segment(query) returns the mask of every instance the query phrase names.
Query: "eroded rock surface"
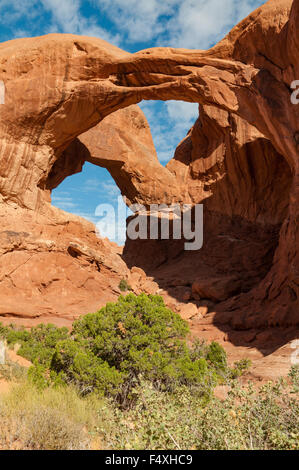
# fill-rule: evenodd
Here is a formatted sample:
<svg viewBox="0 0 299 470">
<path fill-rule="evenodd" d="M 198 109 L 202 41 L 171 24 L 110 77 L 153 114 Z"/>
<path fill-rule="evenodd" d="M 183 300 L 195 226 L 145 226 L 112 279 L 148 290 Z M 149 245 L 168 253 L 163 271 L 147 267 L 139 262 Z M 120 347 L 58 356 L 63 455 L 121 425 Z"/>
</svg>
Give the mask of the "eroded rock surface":
<svg viewBox="0 0 299 470">
<path fill-rule="evenodd" d="M 95 311 L 107 302 L 116 300 L 120 293 L 119 284 L 122 279 L 128 279 L 131 273 L 122 258 L 122 248 L 106 239 L 100 239 L 97 235 L 93 224 L 80 217 L 74 216 L 50 205 L 50 193 L 64 178 L 81 170 L 85 162 L 97 157 L 93 157 L 92 135 L 102 136 L 101 157 L 106 164 L 105 157 L 124 159 L 116 166 L 120 169 L 133 152 L 139 145 L 139 157 L 143 162 L 148 157 L 152 158 L 153 166 L 158 164 L 148 124 L 141 110 L 136 106 L 131 106 L 113 114 L 95 128 L 90 131 L 90 135 L 82 134 L 82 141 L 74 140 L 55 163 L 42 189 L 31 187 L 38 192 L 38 206 L 34 209 L 14 200 L 13 194 L 22 192 L 26 187 L 18 187 L 19 170 L 15 176 L 15 186 L 0 205 L 0 255 L 1 259 L 0 278 L 0 317 L 6 322 L 12 320 L 30 325 L 43 321 L 53 321 L 59 324 L 69 324 L 81 314 Z M 125 120 L 129 123 L 125 138 L 119 135 Z M 112 134 L 115 138 L 112 151 L 108 136 Z M 34 170 L 30 167 L 27 171 L 28 181 Z M 89 151 L 83 143 L 88 139 Z M 98 139 L 94 150 L 98 150 Z M 150 177 L 153 178 L 153 172 L 149 172 Z M 121 174 L 127 175 L 126 169 Z M 109 161 L 113 170 L 113 162 Z M 145 275 L 144 281 L 149 282 Z M 33 167 L 36 172 L 40 169 Z"/>
<path fill-rule="evenodd" d="M 185 286 L 213 311 L 215 322 L 231 323 L 236 328 L 297 325 L 299 321 L 299 230 L 298 221 L 299 181 L 299 106 L 291 103 L 291 82 L 299 78 L 298 49 L 299 1 L 270 0 L 235 27 L 229 35 L 208 51 L 160 48 L 129 54 L 98 39 L 67 35 L 51 35 L 39 38 L 14 40 L 0 45 L 0 79 L 4 81 L 6 93 L 0 114 L 0 165 L 1 275 L 0 281 L 1 315 L 14 316 L 30 315 L 71 316 L 93 310 L 103 301 L 113 298 L 119 279 L 132 275 L 116 248 L 95 236 L 93 226 L 53 208 L 50 203 L 50 193 L 65 177 L 80 170 L 85 161 L 107 167 L 129 202 L 156 203 L 184 202 L 205 203 L 205 244 L 198 254 L 183 252 L 181 242 L 161 240 L 145 243 L 127 241 L 125 259 L 130 267 L 137 264 L 173 299 L 182 294 L 170 291 Z M 172 161 L 164 169 L 158 162 L 146 121 L 137 107 L 130 107 L 143 99 L 174 99 L 200 103 L 200 116 L 184 141 L 180 143 Z M 183 281 L 170 283 L 179 276 Z"/>
</svg>

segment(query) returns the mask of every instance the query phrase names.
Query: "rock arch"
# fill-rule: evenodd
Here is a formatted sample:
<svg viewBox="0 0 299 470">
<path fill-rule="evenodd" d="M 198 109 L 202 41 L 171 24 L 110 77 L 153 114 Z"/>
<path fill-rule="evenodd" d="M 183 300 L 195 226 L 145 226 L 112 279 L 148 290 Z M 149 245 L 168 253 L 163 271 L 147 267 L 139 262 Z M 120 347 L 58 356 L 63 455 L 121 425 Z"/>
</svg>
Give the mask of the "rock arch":
<svg viewBox="0 0 299 470">
<path fill-rule="evenodd" d="M 298 138 L 299 108 L 292 104 L 290 98 L 290 83 L 299 77 L 297 24 L 299 19 L 299 4 L 290 0 L 270 0 L 235 27 L 227 37 L 208 51 L 160 48 L 129 54 L 98 39 L 64 35 L 50 35 L 45 37 L 10 41 L 0 45 L 1 78 L 6 86 L 6 102 L 1 106 L 0 123 L 0 143 L 1 147 L 0 176 L 1 212 L 8 239 L 23 212 L 32 224 L 42 224 L 46 220 L 60 218 L 60 224 L 70 225 L 64 216 L 55 214 L 50 204 L 50 191 L 66 163 L 76 172 L 83 158 L 95 161 L 99 155 L 93 155 L 88 146 L 92 140 L 92 128 L 110 115 L 116 111 L 137 103 L 143 99 L 177 99 L 200 103 L 201 116 L 186 140 L 181 144 L 157 185 L 155 197 L 161 203 L 177 197 L 197 202 L 207 199 L 211 212 L 217 207 L 217 197 L 227 194 L 227 184 L 219 182 L 227 173 L 238 177 L 236 163 L 249 162 L 251 153 L 262 155 L 261 164 L 248 179 L 253 185 L 242 204 L 226 200 L 224 214 L 232 219 L 240 212 L 246 222 L 281 226 L 278 245 L 270 272 L 248 293 L 243 293 L 221 304 L 218 321 L 230 321 L 237 327 L 247 328 L 253 325 L 295 325 L 299 319 L 299 241 L 298 218 L 299 177 Z M 114 176 L 120 186 L 127 177 L 128 196 L 136 200 L 150 202 L 154 198 L 145 185 L 140 185 L 128 166 L 119 172 L 114 160 Z M 266 171 L 270 203 L 265 205 L 261 194 L 254 194 L 255 189 L 262 192 L 263 184 L 255 179 L 261 168 Z M 141 174 L 153 178 L 145 165 L 141 164 Z M 24 242 L 19 240 L 12 243 L 14 252 Z M 114 266 L 123 262 L 111 255 Z M 284 196 L 279 197 L 279 186 L 283 186 Z M 150 162 L 156 168 L 157 162 L 151 157 Z M 206 155 L 200 154 L 202 145 L 206 150 Z M 74 161 L 73 155 L 85 154 Z M 232 150 L 237 157 L 227 156 Z M 87 132 L 81 141 L 76 138 Z M 167 191 L 162 191 L 166 180 Z M 120 270 L 127 269 L 122 263 Z"/>
</svg>

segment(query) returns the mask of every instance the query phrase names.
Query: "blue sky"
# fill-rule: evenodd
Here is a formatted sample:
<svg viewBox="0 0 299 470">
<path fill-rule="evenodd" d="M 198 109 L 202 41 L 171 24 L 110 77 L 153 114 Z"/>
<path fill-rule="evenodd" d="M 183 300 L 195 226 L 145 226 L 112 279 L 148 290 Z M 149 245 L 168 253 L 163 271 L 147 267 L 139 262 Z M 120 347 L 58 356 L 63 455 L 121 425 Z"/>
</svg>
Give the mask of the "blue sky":
<svg viewBox="0 0 299 470">
<path fill-rule="evenodd" d="M 99 37 L 132 53 L 145 48 L 159 46 L 167 46 L 200 49 L 209 48 L 218 41 L 237 23 L 265 1 L 260 0 L 79 0 L 0 0 L 0 42 L 20 37 L 38 36 L 53 32 L 78 34 Z M 82 216 L 96 223 L 99 219 L 95 214 L 95 210 L 98 205 L 104 203 L 116 205 L 119 190 L 107 171 L 86 163 L 82 173 L 68 178 L 52 193 L 53 204 L 62 209 Z M 149 121 L 158 155 L 162 164 L 166 164 L 173 155 L 175 148 L 193 124 L 197 116 L 197 104 L 170 101 L 165 103 L 148 101 L 140 105 Z M 122 244 L 125 236 L 125 226 L 121 224 L 117 234 L 110 234 L 110 238 Z"/>
</svg>

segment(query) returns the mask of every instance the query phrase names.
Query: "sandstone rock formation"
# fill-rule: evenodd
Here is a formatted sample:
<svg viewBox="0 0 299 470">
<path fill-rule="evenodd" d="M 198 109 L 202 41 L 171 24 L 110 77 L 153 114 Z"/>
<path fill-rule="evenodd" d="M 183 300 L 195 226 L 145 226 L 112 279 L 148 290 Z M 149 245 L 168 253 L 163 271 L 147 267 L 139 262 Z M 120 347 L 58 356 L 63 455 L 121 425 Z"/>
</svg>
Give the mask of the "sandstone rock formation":
<svg viewBox="0 0 299 470">
<path fill-rule="evenodd" d="M 107 239 L 101 239 L 96 235 L 94 225 L 84 219 L 65 212 L 50 205 L 50 192 L 67 176 L 82 170 L 85 161 L 92 161 L 92 155 L 82 142 L 88 140 L 92 150 L 92 138 L 95 134 L 103 137 L 101 146 L 103 162 L 107 156 L 118 158 L 127 156 L 126 152 L 139 146 L 139 155 L 144 161 L 149 153 L 154 164 L 158 165 L 158 161 L 147 122 L 141 110 L 135 105 L 115 113 L 88 133 L 81 136 L 82 141 L 76 139 L 67 148 L 53 166 L 41 195 L 38 210 L 33 210 L 14 201 L 13 194 L 6 194 L 7 201 L 0 204 L 0 218 L 1 222 L 0 243 L 1 266 L 0 271 L 0 317 L 7 319 L 21 320 L 28 325 L 42 321 L 53 321 L 63 324 L 85 313 L 95 311 L 108 301 L 116 300 L 120 293 L 119 284 L 121 279 L 133 276 L 121 257 L 122 249 Z M 125 119 L 128 123 L 126 137 L 121 140 L 117 131 L 122 129 Z M 113 145 L 114 155 L 107 141 L 109 135 L 107 128 L 115 139 Z M 16 185 L 13 190 L 17 193 L 25 188 Z M 20 175 L 18 170 L 15 179 Z M 99 146 L 99 140 L 94 144 Z M 147 280 L 145 274 L 143 282 Z"/>
<path fill-rule="evenodd" d="M 255 326 L 297 325 L 299 321 L 299 230 L 298 226 L 299 176 L 299 149 L 298 144 L 299 106 L 291 103 L 291 82 L 299 78 L 298 48 L 299 0 L 270 0 L 235 27 L 229 35 L 208 51 L 165 48 L 157 48 L 129 54 L 98 39 L 66 35 L 51 35 L 39 38 L 15 40 L 0 45 L 0 79 L 4 81 L 6 92 L 5 103 L 0 110 L 0 160 L 1 268 L 3 272 L 0 279 L 1 315 L 21 315 L 39 311 L 49 315 L 74 315 L 95 309 L 102 297 L 97 294 L 110 273 L 113 281 L 104 291 L 115 290 L 119 277 L 130 276 L 127 266 L 110 244 L 96 238 L 92 226 L 53 208 L 50 203 L 50 192 L 67 176 L 81 170 L 84 161 L 107 167 L 129 202 L 141 202 L 147 205 L 153 202 L 203 202 L 205 207 L 205 246 L 196 255 L 182 251 L 182 242 L 160 240 L 146 244 L 146 257 L 143 243 L 127 241 L 124 257 L 129 265 L 140 264 L 168 291 L 175 274 L 183 280 L 174 284 L 174 288 L 187 287 L 199 298 L 206 297 L 216 312 L 215 321 L 229 322 L 239 329 Z M 179 145 L 172 161 L 164 168 L 158 163 L 146 122 L 136 107 L 116 111 L 137 103 L 144 99 L 174 99 L 200 103 L 200 116 L 184 141 Z M 73 278 L 79 280 L 74 288 Z"/>
<path fill-rule="evenodd" d="M 271 268 L 275 251 L 279 241 L 279 232 L 282 224 L 287 216 L 292 178 L 291 170 L 283 157 L 276 151 L 271 142 L 252 126 L 234 114 L 219 110 L 210 106 L 200 106 L 200 116 L 188 135 L 177 148 L 174 158 L 168 163 L 167 168 L 176 175 L 179 187 L 188 185 L 189 197 L 193 203 L 204 202 L 204 247 L 197 252 L 184 252 L 182 242 L 173 240 L 139 241 L 138 245 L 127 240 L 125 251 L 125 258 L 128 264 L 142 265 L 151 275 L 155 275 L 163 287 L 171 284 L 179 272 L 184 281 L 176 280 L 177 286 L 183 285 L 192 286 L 194 300 L 209 299 L 218 303 L 240 293 L 250 293 L 233 300 L 231 307 L 222 303 L 212 308 L 223 312 L 236 307 L 237 313 L 224 315 L 224 322 L 229 316 L 234 324 L 264 326 L 269 320 L 269 312 L 257 302 L 255 306 L 252 288 L 260 284 Z M 247 311 L 246 302 L 255 313 L 253 321 L 244 317 Z M 284 311 L 278 302 L 274 307 L 279 308 L 274 321 L 279 322 L 278 317 Z M 298 305 L 295 297 L 292 319 L 296 319 Z M 143 255 L 145 251 L 150 254 L 145 260 Z M 292 302 L 287 302 L 289 309 Z M 217 320 L 222 321 L 219 314 Z"/>
</svg>

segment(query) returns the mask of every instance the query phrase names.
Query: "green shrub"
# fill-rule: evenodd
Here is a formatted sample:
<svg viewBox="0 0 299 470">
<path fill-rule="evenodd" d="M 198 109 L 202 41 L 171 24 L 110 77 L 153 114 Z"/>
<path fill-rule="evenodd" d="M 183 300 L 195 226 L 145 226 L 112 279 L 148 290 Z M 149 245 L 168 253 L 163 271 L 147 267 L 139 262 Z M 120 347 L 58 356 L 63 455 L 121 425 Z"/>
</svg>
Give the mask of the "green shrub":
<svg viewBox="0 0 299 470">
<path fill-rule="evenodd" d="M 115 397 L 124 408 L 133 404 L 136 398 L 133 392 L 134 387 L 140 383 L 140 378 L 150 381 L 159 391 L 172 391 L 183 385 L 194 387 L 198 393 L 209 394 L 217 382 L 217 370 L 212 362 L 208 363 L 206 359 L 195 354 L 186 344 L 186 337 L 189 330 L 186 322 L 165 306 L 162 297 L 130 294 L 125 297 L 121 296 L 117 303 L 109 303 L 98 312 L 84 316 L 73 324 L 71 339 L 58 343 L 51 362 L 51 368 L 60 378 L 68 383 L 74 383 L 83 391 L 97 391 L 102 394 Z"/>
<path fill-rule="evenodd" d="M 60 341 L 68 338 L 69 334 L 67 328 L 58 328 L 51 324 L 41 324 L 35 327 L 32 327 L 30 331 L 27 331 L 23 328 L 17 328 L 12 325 L 11 327 L 3 327 L 0 323 L 0 336 L 6 339 L 8 345 L 20 344 L 20 348 L 17 353 L 32 362 L 37 362 L 41 364 L 48 365 L 50 364 L 56 344 Z"/>
<path fill-rule="evenodd" d="M 229 382 L 227 398 L 220 400 L 212 396 L 213 385 L 225 378 L 237 377 L 249 368 L 250 361 L 242 360 L 235 363 L 233 369 L 227 368 L 224 350 L 216 343 L 207 344 L 197 340 L 189 348 L 186 343 L 187 325 L 180 317 L 166 308 L 161 298 L 154 296 L 135 296 L 131 294 L 114 304 L 108 304 L 97 313 L 88 315 L 75 322 L 71 335 L 52 326 L 38 327 L 30 331 L 20 340 L 21 332 L 17 335 L 19 341 L 36 349 L 36 340 L 40 340 L 50 354 L 33 354 L 35 364 L 29 371 L 29 381 L 24 378 L 22 384 L 12 387 L 6 396 L 0 394 L 0 447 L 4 449 L 18 445 L 29 449 L 79 449 L 92 447 L 94 442 L 103 449 L 151 449 L 245 450 L 260 449 L 299 450 L 299 366 L 293 366 L 287 379 L 260 386 L 240 386 L 237 380 Z"/>
<path fill-rule="evenodd" d="M 53 325 L 40 325 L 28 331 L 8 327 L 3 332 L 9 344 L 20 343 L 19 353 L 35 364 L 28 372 L 29 378 L 41 389 L 50 385 L 73 384 L 78 388 L 81 394 L 95 392 L 99 395 L 113 397 L 123 407 L 130 407 L 137 399 L 133 389 L 140 384 L 141 379 L 150 382 L 157 391 L 174 393 L 179 387 L 189 387 L 194 393 L 208 401 L 216 384 L 232 376 L 227 364 L 225 351 L 218 343 L 213 342 L 209 345 L 202 342 L 196 342 L 190 347 L 185 343 L 189 331 L 187 323 L 177 314 L 168 309 L 160 296 L 142 294 L 137 296 L 132 293 L 126 296 L 120 296 L 117 303 L 109 303 L 98 312 L 86 315 L 74 322 L 71 334 L 64 328 L 58 328 Z"/>
<path fill-rule="evenodd" d="M 24 341 L 30 337 L 30 332 L 26 331 L 24 327 L 18 327 L 12 324 L 8 326 L 4 326 L 1 322 L 0 324 L 0 338 L 2 338 L 6 339 L 7 343 L 10 344 L 16 344 L 16 343 Z"/>
<path fill-rule="evenodd" d="M 133 291 L 131 287 L 125 279 L 122 279 L 119 284 L 119 288 L 121 292 Z"/>
<path fill-rule="evenodd" d="M 242 359 L 240 360 L 235 362 L 234 365 L 234 366 L 231 371 L 231 378 L 237 378 L 243 375 L 251 366 L 252 365 L 251 360 L 247 359 Z"/>
<path fill-rule="evenodd" d="M 263 386 L 250 384 L 242 387 L 236 381 L 232 381 L 226 398 L 222 400 L 215 398 L 206 403 L 187 386 L 178 387 L 175 392 L 161 392 L 151 383 L 142 379 L 134 392 L 137 398 L 134 407 L 121 410 L 112 400 L 91 394 L 81 397 L 73 386 L 49 387 L 41 391 L 27 381 L 12 387 L 6 395 L 0 394 L 0 449 L 13 449 L 16 444 L 19 449 L 68 449 L 97 448 L 115 450 L 161 450 L 182 449 L 207 450 L 299 450 L 299 421 L 298 382 L 299 368 L 293 367 L 288 379 L 270 382 Z"/>
<path fill-rule="evenodd" d="M 124 411 L 110 410 L 111 419 L 103 437 L 113 449 L 138 449 L 157 450 L 162 449 L 225 450 L 299 450 L 299 407 L 298 396 L 292 394 L 294 383 L 281 380 L 274 383 L 269 383 L 261 387 L 250 384 L 243 388 L 236 381 L 232 382 L 226 399 L 222 400 L 213 398 L 205 405 L 193 394 L 191 389 L 187 387 L 182 387 L 172 394 L 162 393 L 154 388 L 150 383 L 142 382 L 136 391 L 138 399 L 134 408 Z"/>
<path fill-rule="evenodd" d="M 299 364 L 292 366 L 289 373 L 289 378 L 291 379 L 293 386 L 293 393 L 299 393 Z"/>
<path fill-rule="evenodd" d="M 224 348 L 216 342 L 214 340 L 210 345 L 207 351 L 206 357 L 210 364 L 214 366 L 216 370 L 224 372 L 227 371 L 227 363 L 226 354 Z"/>
<path fill-rule="evenodd" d="M 116 396 L 124 381 L 124 374 L 114 367 L 110 367 L 108 363 L 95 355 L 87 348 L 85 343 L 80 340 L 76 341 L 70 338 L 58 343 L 52 358 L 50 369 L 52 382 L 59 383 L 75 384 L 82 395 L 95 391 L 101 395 Z"/>
</svg>

